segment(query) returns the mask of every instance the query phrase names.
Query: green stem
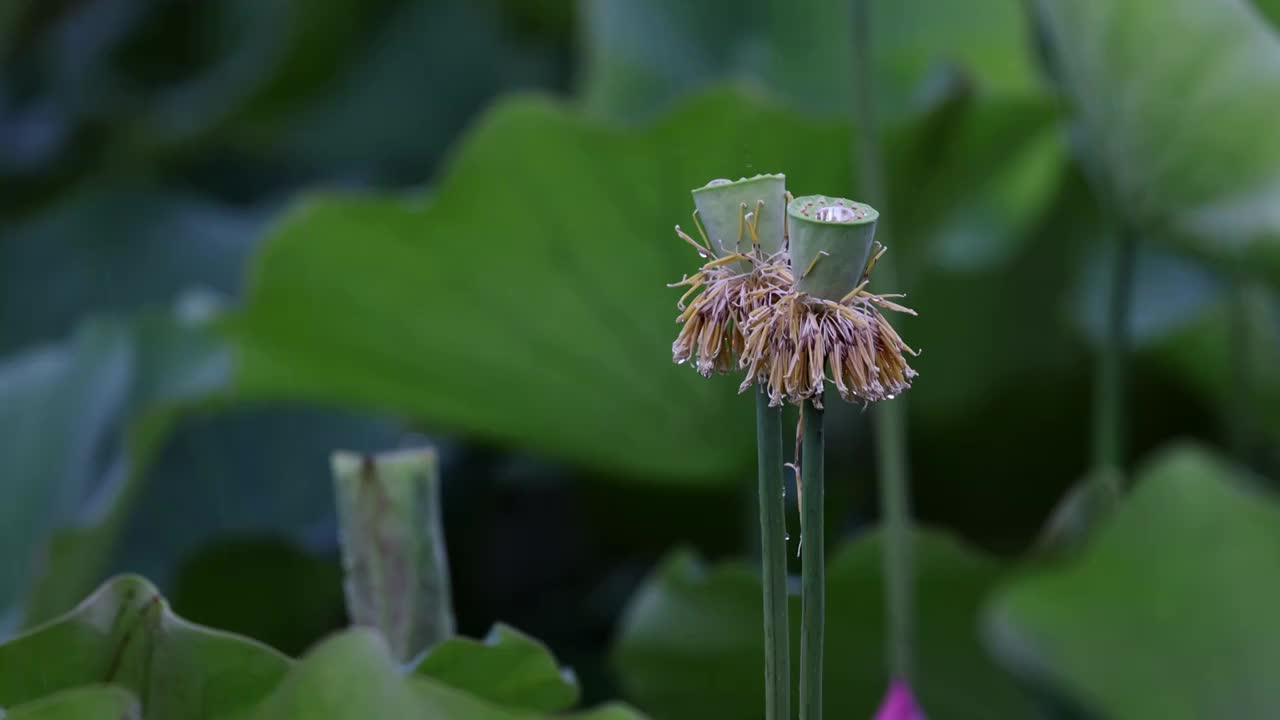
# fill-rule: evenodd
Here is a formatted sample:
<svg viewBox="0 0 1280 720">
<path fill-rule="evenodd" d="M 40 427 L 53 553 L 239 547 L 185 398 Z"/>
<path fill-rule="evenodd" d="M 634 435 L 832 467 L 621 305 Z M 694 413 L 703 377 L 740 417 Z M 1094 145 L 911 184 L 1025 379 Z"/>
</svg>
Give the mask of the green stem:
<svg viewBox="0 0 1280 720">
<path fill-rule="evenodd" d="M 888 614 L 887 657 L 892 676 L 907 682 L 911 679 L 914 613 L 912 539 L 905 398 L 876 404 L 874 413 L 881 522 L 884 536 L 885 600 Z M 881 211 L 877 234 L 880 242 L 887 245 L 891 237 L 884 167 L 875 112 L 872 55 L 871 10 L 869 0 L 853 0 L 854 93 L 855 159 L 862 196 Z M 896 260 L 890 252 L 876 266 L 876 276 L 887 288 L 897 288 Z"/>
<path fill-rule="evenodd" d="M 1119 494 L 1124 462 L 1126 427 L 1127 366 L 1129 346 L 1128 327 L 1130 318 L 1136 246 L 1136 239 L 1132 230 L 1122 224 L 1112 241 L 1105 336 L 1097 357 L 1094 405 L 1094 471 L 1091 476 L 1095 484 L 1094 497 L 1105 503 L 1111 503 Z"/>
<path fill-rule="evenodd" d="M 802 622 L 800 684 L 801 720 L 821 720 L 823 705 L 823 672 L 825 601 L 824 470 L 824 443 L 823 410 L 807 400 L 803 406 L 803 431 L 801 465 L 802 591 Z"/>
<path fill-rule="evenodd" d="M 441 513 L 439 469 L 435 453 L 430 450 L 409 450 L 372 456 L 343 452 L 334 453 L 332 464 L 345 577 L 344 585 L 349 615 L 355 624 L 375 627 L 386 640 L 395 658 L 405 663 L 454 634 L 455 626 Z"/>
<path fill-rule="evenodd" d="M 768 394 L 761 388 L 756 397 L 759 513 L 761 534 L 763 589 L 763 620 L 765 647 L 766 720 L 789 720 L 791 683 L 789 627 L 787 586 L 787 540 L 785 526 L 785 504 L 783 478 L 782 432 L 782 408 L 770 408 Z"/>
<path fill-rule="evenodd" d="M 880 509 L 883 537 L 883 569 L 885 577 L 885 599 L 887 611 L 888 664 L 892 677 L 907 681 L 911 679 L 912 662 L 914 605 L 913 588 L 912 525 L 906 460 L 905 407 L 901 399 L 878 404 L 875 411 L 877 429 L 876 444 L 879 471 Z"/>
</svg>

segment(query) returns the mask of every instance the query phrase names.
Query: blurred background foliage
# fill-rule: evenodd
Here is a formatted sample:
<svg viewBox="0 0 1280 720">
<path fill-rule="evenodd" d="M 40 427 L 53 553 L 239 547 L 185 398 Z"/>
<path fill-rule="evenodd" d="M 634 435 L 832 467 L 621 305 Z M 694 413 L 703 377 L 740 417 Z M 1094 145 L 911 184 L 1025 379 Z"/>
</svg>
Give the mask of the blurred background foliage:
<svg viewBox="0 0 1280 720">
<path fill-rule="evenodd" d="M 298 654 L 344 622 L 327 455 L 334 447 L 370 451 L 431 441 L 441 447 L 445 518 L 460 630 L 478 637 L 499 618 L 546 641 L 581 678 L 585 702 L 620 696 L 657 718 L 754 717 L 759 674 L 759 596 L 752 568 L 752 437 L 748 409 L 729 380 L 706 382 L 669 362 L 677 281 L 697 260 L 670 232 L 691 211 L 688 190 L 710 179 L 784 170 L 793 192 L 857 195 L 849 71 L 853 58 L 849 4 L 827 0 L 419 0 L 308 2 L 301 0 L 10 0 L 0 5 L 0 583 L 0 633 L 64 613 L 114 571 L 143 572 L 189 617 Z M 919 518 L 919 693 L 934 718 L 1027 717 L 1033 705 L 1085 707 L 1109 717 L 1190 717 L 1155 703 L 1176 684 L 1185 707 L 1210 708 L 1233 692 L 1246 718 L 1280 707 L 1262 672 L 1277 626 L 1241 631 L 1279 597 L 1271 484 L 1280 468 L 1280 143 L 1271 126 L 1280 111 L 1280 4 L 1268 0 L 874 1 L 876 97 L 884 134 L 898 287 L 921 314 L 897 325 L 922 354 L 909 404 L 912 483 Z M 885 685 L 870 414 L 844 405 L 830 412 L 828 474 L 833 540 L 830 703 L 840 717 L 868 715 Z M 1175 441 L 1189 441 L 1136 472 L 1137 495 L 1077 560 L 1023 581 L 1046 548 L 1036 542 L 1060 498 L 1090 471 L 1093 356 L 1107 344 L 1107 291 L 1117 233 L 1137 236 L 1126 337 L 1131 353 L 1127 464 Z M 1238 660 L 1224 683 L 1181 684 L 1209 649 Z"/>
</svg>

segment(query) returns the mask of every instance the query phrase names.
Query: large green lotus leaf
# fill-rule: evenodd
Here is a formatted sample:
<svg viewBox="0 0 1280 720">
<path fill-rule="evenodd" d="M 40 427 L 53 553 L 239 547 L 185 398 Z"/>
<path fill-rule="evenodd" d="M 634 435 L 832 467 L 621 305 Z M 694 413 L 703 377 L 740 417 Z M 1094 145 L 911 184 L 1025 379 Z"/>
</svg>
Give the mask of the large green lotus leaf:
<svg viewBox="0 0 1280 720">
<path fill-rule="evenodd" d="M 599 0 L 581 3 L 585 24 L 587 62 L 581 89 L 586 106 L 593 111 L 624 119 L 644 117 L 685 92 L 728 78 L 746 79 L 804 110 L 842 115 L 850 108 L 853 21 L 849 3 L 832 0 L 717 0 L 710 2 Z M 1021 7 L 1006 0 L 983 0 L 961 3 L 939 3 L 928 0 L 877 0 L 872 2 L 877 99 L 881 115 L 894 118 L 931 99 L 946 82 L 949 68 L 968 74 L 979 88 L 1000 93 L 1032 91 L 1038 86 Z"/>
<path fill-rule="evenodd" d="M 532 720 L 549 716 L 500 706 L 420 674 L 407 674 L 395 663 L 384 641 L 370 629 L 356 629 L 334 636 L 320 644 L 299 662 L 272 694 L 249 713 L 235 716 L 239 720 L 364 720 L 368 718 L 430 718 L 442 720 Z M 642 716 L 622 706 L 606 706 L 593 711 L 562 717 L 580 720 L 639 720 Z"/>
<path fill-rule="evenodd" d="M 1122 720 L 1143 718 L 1270 717 L 1280 714 L 1280 697 L 1272 671 L 1280 661 L 1280 625 L 1274 617 L 1280 602 L 1280 581 L 1272 570 L 1280 564 L 1280 507 L 1248 485 L 1225 463 L 1195 448 L 1179 448 L 1164 453 L 1139 474 L 1135 489 L 1079 556 L 1069 562 L 1017 577 L 996 595 L 988 613 L 991 644 L 1012 670 L 1104 717 Z"/>
<path fill-rule="evenodd" d="M 0 645 L 0 705 L 27 703 L 60 691 L 94 683 L 110 683 L 129 689 L 140 699 L 148 720 L 197 720 L 225 717 L 261 699 L 277 684 L 290 666 L 287 657 L 252 640 L 190 624 L 171 613 L 167 604 L 149 583 L 135 576 L 121 576 L 106 584 L 69 614 Z"/>
<path fill-rule="evenodd" d="M 622 133 L 579 118 L 557 104 L 528 96 L 500 105 L 473 131 L 429 201 L 417 197 L 320 196 L 306 201 L 280 223 L 257 258 L 244 311 L 232 330 L 240 345 L 239 387 L 250 395 L 301 397 L 394 411 L 436 426 L 568 459 L 631 477 L 721 480 L 751 465 L 750 410 L 728 379 L 710 383 L 669 361 L 678 291 L 665 286 L 697 267 L 695 251 L 674 237 L 671 225 L 690 222 L 690 189 L 718 176 L 735 176 L 786 167 L 794 187 L 838 187 L 847 184 L 849 151 L 842 127 L 802 122 L 781 110 L 734 95 L 710 95 L 640 133 Z"/>
<path fill-rule="evenodd" d="M 545 99 L 524 97 L 501 104 L 470 135 L 430 198 L 369 195 L 318 196 L 304 202 L 278 225 L 257 257 L 245 309 L 231 328 L 240 350 L 239 388 L 251 396 L 299 398 L 388 411 L 440 428 L 561 458 L 618 475 L 666 481 L 722 481 L 752 466 L 750 412 L 727 378 L 709 383 L 668 361 L 677 291 L 664 286 L 696 267 L 695 253 L 672 236 L 671 224 L 690 226 L 690 189 L 711 179 L 784 169 L 796 194 L 851 186 L 847 127 L 807 122 L 767 103 L 732 92 L 702 96 L 654 125 L 622 132 L 580 117 Z M 1014 145 L 1041 156 L 1039 133 L 1053 118 L 1036 105 L 1016 104 L 1013 121 L 978 102 L 975 107 L 1017 139 L 1000 147 L 977 122 L 946 133 L 929 124 L 915 131 L 922 145 L 943 151 L 956 186 L 957 205 L 1000 207 L 976 201 L 984 177 L 971 169 L 989 162 L 998 176 Z M 1020 205 L 1007 221 L 976 223 L 999 232 L 1025 232 L 1040 215 Z M 930 309 L 936 328 L 962 331 L 972 323 L 946 320 L 945 309 L 965 306 L 945 301 Z M 944 208 L 942 187 L 933 184 L 930 209 L 939 224 L 966 215 Z M 1040 181 L 1027 202 L 1040 209 L 1055 197 L 1056 185 Z M 935 228 L 920 222 L 910 228 L 911 243 L 928 245 Z M 976 278 L 958 275 L 948 284 L 971 290 Z M 1026 273 L 1017 276 L 1037 289 L 1054 287 Z M 907 146 L 910 130 L 894 134 L 896 147 Z M 938 166 L 919 165 L 922 173 L 938 172 Z"/>
<path fill-rule="evenodd" d="M 1096 168 L 1104 192 L 1153 240 L 1170 241 L 1197 252 L 1280 281 L 1280 136 L 1273 132 L 1275 118 L 1280 115 L 1280 38 L 1246 0 L 1038 0 L 1040 14 L 1058 74 L 1074 100 L 1081 126 L 1086 161 Z"/>
<path fill-rule="evenodd" d="M 60 691 L 42 699 L 11 708 L 6 713 L 0 708 L 0 716 L 8 720 L 142 720 L 139 703 L 132 693 L 120 687 L 108 685 L 87 685 L 87 686 Z"/>
<path fill-rule="evenodd" d="M 554 712 L 565 710 L 577 702 L 580 690 L 572 670 L 561 668 L 547 647 L 535 639 L 503 624 L 496 624 L 482 643 L 460 635 L 438 644 L 420 661 L 415 670 L 419 674 L 502 706 L 529 711 Z"/>
<path fill-rule="evenodd" d="M 654 716 L 676 720 L 713 717 L 731 720 L 758 718 L 764 691 L 761 596 L 757 567 L 734 562 L 708 569 L 687 552 L 678 552 L 665 560 L 636 595 L 626 615 L 614 657 L 625 695 Z M 982 596 L 1001 573 L 999 564 L 943 535 L 924 531 L 915 534 L 914 549 L 918 574 L 916 590 L 919 606 L 916 691 L 931 718 L 1027 718 L 1030 709 L 1012 682 L 985 655 L 979 643 L 977 613 Z M 870 717 L 888 684 L 884 658 L 885 636 L 880 534 L 849 543 L 834 554 L 827 569 L 826 712 L 830 717 Z M 791 598 L 793 637 L 798 634 L 799 598 Z"/>
</svg>

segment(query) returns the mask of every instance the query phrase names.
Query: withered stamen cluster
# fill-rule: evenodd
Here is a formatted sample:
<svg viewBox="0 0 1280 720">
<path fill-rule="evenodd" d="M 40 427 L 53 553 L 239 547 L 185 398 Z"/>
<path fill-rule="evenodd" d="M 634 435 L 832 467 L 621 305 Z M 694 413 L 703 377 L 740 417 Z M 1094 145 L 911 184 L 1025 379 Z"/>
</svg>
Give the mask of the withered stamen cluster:
<svg viewBox="0 0 1280 720">
<path fill-rule="evenodd" d="M 874 402 L 892 398 L 908 388 L 916 373 L 907 363 L 903 352 L 914 354 L 872 303 L 888 302 L 864 291 L 842 303 L 815 298 L 796 292 L 789 293 L 771 308 L 758 308 L 746 322 L 746 345 L 738 357 L 747 374 L 739 390 L 744 391 L 757 381 L 765 387 L 774 406 L 786 401 L 797 403 L 810 399 L 820 407 L 828 371 L 841 397 L 847 401 Z M 910 311 L 889 302 L 895 308 Z"/>
<path fill-rule="evenodd" d="M 828 375 L 845 401 L 867 403 L 890 399 L 908 389 L 917 372 L 910 367 L 903 353 L 915 355 L 876 307 L 915 315 L 914 311 L 888 300 L 896 295 L 878 296 L 865 290 L 865 281 L 839 302 L 817 298 L 796 290 L 786 247 L 781 251 L 763 259 L 758 250 L 749 255 L 735 254 L 709 260 L 696 274 L 672 285 L 689 288 L 676 305 L 682 311 L 677 320 L 682 326 L 672 348 L 675 363 L 690 362 L 703 376 L 743 369 L 746 373 L 740 392 L 759 382 L 769 394 L 771 405 L 809 400 L 820 406 Z M 680 233 L 681 237 L 695 246 L 705 258 L 710 250 Z M 870 273 L 876 258 L 870 259 L 863 277 Z"/>
<path fill-rule="evenodd" d="M 736 368 L 737 360 L 742 357 L 745 340 L 744 328 L 748 318 L 757 310 L 773 305 L 788 293 L 792 284 L 791 272 L 781 252 L 763 260 L 754 256 L 735 254 L 710 261 L 696 274 L 672 285 L 689 287 L 676 306 L 682 311 L 677 320 L 682 326 L 672 348 L 674 362 L 684 363 L 695 357 L 694 366 L 703 376 L 710 376 L 713 372 L 728 373 Z M 750 263 L 751 269 L 744 272 L 739 268 L 743 262 Z"/>
</svg>

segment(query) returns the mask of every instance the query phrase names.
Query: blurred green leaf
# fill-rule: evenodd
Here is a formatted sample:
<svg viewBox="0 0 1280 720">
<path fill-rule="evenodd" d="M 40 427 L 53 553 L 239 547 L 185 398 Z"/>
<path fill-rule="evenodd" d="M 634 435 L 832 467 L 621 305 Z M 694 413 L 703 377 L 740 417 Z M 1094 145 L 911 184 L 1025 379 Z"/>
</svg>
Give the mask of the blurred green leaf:
<svg viewBox="0 0 1280 720">
<path fill-rule="evenodd" d="M 324 641 L 299 662 L 271 696 L 252 712 L 243 716 L 243 720 L 365 720 L 369 718 L 437 718 L 441 720 L 532 720 L 544 716 L 504 708 L 418 674 L 405 675 L 394 661 L 381 637 L 371 630 L 361 629 L 346 632 Z M 641 716 L 621 706 L 606 706 L 594 711 L 568 716 L 580 720 L 638 720 Z"/>
<path fill-rule="evenodd" d="M 1067 158 L 1059 126 L 1057 105 L 1045 98 L 1032 96 L 982 101 L 968 95 L 960 95 L 933 109 L 917 123 L 895 126 L 887 140 L 893 216 L 889 219 L 893 236 L 886 239 L 901 264 L 917 267 L 936 266 L 963 273 L 997 270 L 1005 273 L 1026 243 L 1038 237 L 1032 230 L 1063 188 Z M 906 245 L 906 260 L 900 254 Z"/>
<path fill-rule="evenodd" d="M 174 402 L 201 394 L 227 377 L 227 359 L 199 318 L 176 319 L 153 314 L 132 323 L 110 319 L 88 323 L 69 344 L 27 352 L 0 365 L 0 493 L 6 498 L 0 530 L 7 571 L 0 583 L 0 608 L 21 601 L 32 573 L 45 570 L 48 558 L 42 550 L 48 534 L 57 527 L 108 522 L 118 495 L 129 486 L 131 466 L 122 429 L 124 420 L 160 402 Z M 77 599 L 87 588 L 77 588 Z"/>
<path fill-rule="evenodd" d="M 1123 485 L 1123 477 L 1116 469 L 1108 467 L 1092 468 L 1089 474 L 1069 488 L 1050 513 L 1038 539 L 1036 551 L 1044 556 L 1050 557 L 1074 554 L 1083 546 L 1096 527 L 1105 520 L 1118 501 L 1116 490 Z M 1105 485 L 1100 480 L 1108 481 Z"/>
<path fill-rule="evenodd" d="M 44 42 L 40 57 L 53 77 L 50 90 L 73 110 L 72 122 L 89 123 L 109 130 L 100 152 L 110 162 L 128 164 L 132 155 L 150 156 L 193 147 L 229 123 L 248 118 L 266 118 L 324 88 L 368 38 L 384 2 L 341 0 L 320 7 L 304 0 L 269 2 L 237 0 L 191 6 L 116 0 L 75 6 L 62 14 Z"/>
<path fill-rule="evenodd" d="M 1280 512 L 1271 499 L 1244 485 L 1232 469 L 1209 454 L 1189 447 L 1166 451 L 1140 474 L 1133 492 L 1075 561 L 1013 579 L 994 599 L 989 614 L 990 643 L 1012 670 L 1080 702 L 1085 708 L 1115 720 L 1146 718 L 1271 717 L 1280 711 L 1273 670 L 1280 660 L 1280 627 L 1273 618 L 1280 601 L 1280 585 L 1271 569 L 1280 565 Z"/>
<path fill-rule="evenodd" d="M 648 116 L 685 92 L 729 78 L 743 78 L 763 85 L 769 92 L 806 111 L 845 116 L 851 103 L 848 75 L 853 58 L 851 5 L 833 0 L 759 0 L 692 3 L 672 0 L 639 3 L 623 0 L 581 2 L 587 58 L 580 94 L 592 112 L 628 119 Z M 930 102 L 942 86 L 953 79 L 946 71 L 958 71 L 980 89 L 1002 94 L 1035 91 L 1037 83 L 1021 7 L 1006 0 L 981 0 L 963 3 L 939 3 L 928 0 L 879 0 L 873 3 L 877 106 L 882 116 L 900 117 L 913 107 Z"/>
<path fill-rule="evenodd" d="M 430 200 L 367 196 L 315 198 L 303 204 L 275 229 L 257 260 L 246 307 L 233 329 L 240 348 L 239 386 L 250 395 L 308 397 L 402 413 L 440 427 L 539 451 L 631 477 L 724 481 L 751 463 L 749 413 L 728 379 L 710 383 L 669 361 L 677 293 L 665 286 L 696 267 L 696 253 L 675 238 L 670 227 L 690 214 L 689 189 L 717 176 L 785 166 L 800 185 L 839 187 L 847 165 L 806 149 L 845 142 L 840 127 L 807 124 L 775 109 L 722 93 L 704 99 L 644 133 L 623 135 L 580 119 L 544 99 L 525 98 L 502 104 L 474 131 Z M 718 428 L 715 443 L 704 436 L 709 427 Z"/>
<path fill-rule="evenodd" d="M 1280 38 L 1245 0 L 1137 0 L 1120 4 L 1105 0 L 1039 0 L 1040 13 L 1058 72 L 1074 100 L 1082 128 L 1085 158 L 1096 168 L 1107 197 L 1152 240 L 1170 241 L 1201 254 L 1280 281 L 1280 144 L 1272 125 L 1280 112 L 1280 90 L 1274 80 L 1280 69 Z"/>
<path fill-rule="evenodd" d="M 336 553 L 313 554 L 281 539 L 263 536 L 232 536 L 178 555 L 182 559 L 168 593 L 176 612 L 193 622 L 251 637 L 291 655 L 301 653 L 330 631 L 347 624 L 342 592 L 342 573 Z M 217 519 L 182 510 L 182 514 L 195 524 L 207 524 Z M 165 535 L 158 531 L 153 537 L 163 539 Z"/>
<path fill-rule="evenodd" d="M 162 447 L 137 481 L 140 489 L 121 532 L 119 546 L 112 562 L 113 569 L 141 572 L 167 589 L 179 564 L 231 535 L 247 538 L 273 537 L 301 548 L 336 554 L 336 517 L 332 485 L 328 481 L 328 456 L 335 447 L 349 447 L 360 452 L 375 452 L 398 446 L 405 438 L 405 429 L 396 423 L 350 413 L 295 406 L 261 407 L 219 393 L 210 402 L 183 408 L 179 416 L 170 419 Z"/>
<path fill-rule="evenodd" d="M 55 693 L 45 698 L 9 709 L 6 715 L 1 709 L 0 715 L 7 720 L 143 720 L 138 702 L 131 692 L 118 687 L 106 685 L 90 685 Z"/>
<path fill-rule="evenodd" d="M 688 191 L 712 178 L 784 169 L 794 193 L 851 187 L 847 128 L 813 123 L 741 94 L 717 92 L 690 102 L 657 124 L 625 133 L 581 118 L 543 99 L 521 98 L 499 105 L 472 133 L 431 197 L 327 196 L 305 202 L 278 225 L 257 257 L 246 306 L 232 328 L 240 353 L 239 388 L 251 396 L 311 399 L 402 414 L 435 427 L 542 453 L 627 477 L 669 481 L 724 482 L 751 466 L 749 413 L 727 379 L 709 383 L 669 362 L 676 292 L 664 286 L 694 269 L 697 257 L 671 234 L 670 225 L 687 222 L 691 207 Z M 991 133 L 976 126 L 948 133 L 927 125 L 895 134 L 904 146 L 914 131 L 923 145 L 942 152 L 956 142 L 955 163 L 993 152 L 992 177 L 1005 171 L 999 159 L 1021 156 L 991 142 Z M 1040 182 L 1000 220 L 984 220 L 993 232 L 1024 232 L 1055 197 L 1056 183 Z M 1028 105 L 1003 128 L 1019 128 L 1019 146 L 1040 155 L 1039 133 L 1053 118 L 1043 107 Z M 975 186 L 999 193 L 1007 185 L 966 168 L 954 171 L 956 205 L 983 205 Z M 941 312 L 949 306 L 964 311 L 939 292 L 933 327 L 971 339 L 967 325 Z M 931 210 L 940 224 L 968 216 L 946 207 L 944 185 L 934 183 Z M 935 167 L 919 163 L 902 172 L 903 188 L 918 171 L 920 184 Z M 919 222 L 910 231 L 925 246 L 940 228 Z M 1055 286 L 1028 272 L 1016 279 L 1044 293 Z M 955 276 L 947 287 L 971 287 L 973 276 Z M 976 102 L 989 123 L 1004 117 Z M 994 367 L 974 356 L 980 373 Z M 1008 302 L 992 287 L 993 305 Z"/>
<path fill-rule="evenodd" d="M 242 123 L 229 131 L 236 146 L 308 169 L 329 173 L 367 175 L 390 171 L 392 178 L 417 180 L 440 158 L 468 120 L 502 87 L 552 84 L 557 68 L 543 51 L 516 43 L 505 35 L 498 18 L 481 5 L 458 0 L 401 3 L 378 25 L 365 51 L 341 68 L 319 93 L 271 121 Z M 395 108 L 395 112 L 380 112 L 376 108 Z M 454 71 L 465 64 L 465 74 Z"/>
<path fill-rule="evenodd" d="M 9 502 L 0 508 L 0 546 L 8 573 L 0 580 L 0 609 L 12 611 L 29 625 L 65 612 L 115 568 L 145 573 L 166 584 L 184 557 L 226 532 L 283 534 L 299 544 L 313 543 L 335 528 L 332 492 L 328 484 L 302 481 L 326 476 L 326 455 L 337 445 L 373 450 L 396 445 L 404 434 L 397 425 L 364 417 L 317 410 L 232 407 L 226 397 L 209 404 L 226 387 L 230 359 L 210 326 L 213 311 L 203 300 L 189 296 L 174 313 L 145 312 L 129 320 L 103 317 L 87 322 L 69 343 L 22 354 L 0 364 L 0 486 Z"/>
<path fill-rule="evenodd" d="M 64 337 L 88 313 L 121 312 L 146 307 L 167 307 L 192 287 L 230 295 L 238 290 L 240 273 L 256 239 L 263 217 L 261 212 L 243 212 L 192 194 L 173 191 L 147 182 L 122 182 L 109 185 L 97 185 L 72 192 L 45 210 L 0 230 L 0 355 L 35 342 L 48 342 Z"/>
<path fill-rule="evenodd" d="M 1241 392 L 1247 393 L 1248 410 L 1257 414 L 1256 421 L 1269 438 L 1273 462 L 1280 461 L 1274 438 L 1280 438 L 1280 301 L 1272 297 L 1255 297 L 1242 308 L 1223 297 L 1189 317 L 1184 326 L 1162 338 L 1147 350 L 1150 357 L 1163 368 L 1177 376 L 1188 389 L 1204 398 L 1207 404 L 1221 407 L 1224 417 L 1241 413 L 1242 408 L 1235 402 Z M 1243 347 L 1232 334 L 1242 328 L 1250 335 Z M 1242 387 L 1240 369 L 1248 374 L 1247 386 Z"/>
<path fill-rule="evenodd" d="M 0 705 L 27 703 L 63 690 L 103 682 L 119 685 L 137 694 L 149 719 L 199 720 L 227 716 L 244 709 L 266 695 L 287 671 L 290 660 L 267 647 L 240 637 L 195 626 L 173 615 L 165 602 L 148 582 L 132 575 L 110 581 L 69 614 L 0 646 Z"/>
<path fill-rule="evenodd" d="M 1280 0 L 1253 0 L 1252 3 L 1257 10 L 1265 17 L 1269 20 L 1274 27 L 1280 28 Z"/>
<path fill-rule="evenodd" d="M 734 720 L 758 717 L 763 697 L 763 648 L 761 634 L 761 596 L 757 568 L 737 562 L 708 569 L 689 553 L 678 553 L 665 560 L 632 600 L 614 656 L 625 695 L 656 716 L 676 720 L 713 717 Z M 921 531 L 915 535 L 918 611 L 916 693 L 931 718 L 1027 718 L 1030 709 L 1010 679 L 988 660 L 979 643 L 976 614 L 982 597 L 1001 572 L 998 564 L 943 535 Z M 888 684 L 883 651 L 884 641 L 881 537 L 875 534 L 842 547 L 828 566 L 826 713 L 833 717 L 868 717 L 874 712 Z M 799 628 L 799 597 L 791 598 L 792 624 Z"/>
<path fill-rule="evenodd" d="M 116 495 L 102 498 L 101 510 L 82 524 L 61 528 L 49 539 L 47 558 L 27 606 L 27 623 L 42 621 L 67 609 L 111 571 L 142 571 L 167 588 L 178 579 L 175 574 L 186 561 L 197 561 L 210 544 L 233 537 L 275 536 L 299 546 L 332 552 L 336 525 L 331 487 L 314 479 L 326 477 L 326 457 L 333 447 L 344 445 L 372 451 L 396 445 L 404 434 L 396 424 L 348 414 L 303 409 L 239 407 L 219 395 L 214 402 L 166 409 L 165 403 L 154 404 L 142 419 L 133 418 L 126 455 L 128 472 Z M 282 567 L 274 574 L 260 578 L 259 591 L 287 598 L 293 589 L 284 585 L 297 577 Z M 289 624 L 277 627 L 281 646 L 298 651 L 316 638 Z M 269 620 L 264 616 L 246 627 L 263 629 Z M 316 597 L 313 611 L 322 611 L 325 592 Z M 272 608 L 271 615 L 287 612 L 284 608 Z M 268 553 L 257 559 L 283 559 Z"/>
<path fill-rule="evenodd" d="M 1132 347 L 1139 348 L 1158 346 L 1170 337 L 1188 329 L 1203 315 L 1222 302 L 1226 284 L 1221 276 L 1202 264 L 1149 243 L 1140 243 L 1135 252 L 1127 334 Z M 1095 349 L 1105 343 L 1107 262 L 1099 242 L 1083 258 L 1085 262 L 1076 291 L 1074 321 Z"/>
<path fill-rule="evenodd" d="M 34 4 L 33 0 L 11 0 L 0 5 L 0 61 L 6 60 L 14 41 L 21 22 L 26 14 Z"/>
<path fill-rule="evenodd" d="M 561 668 L 545 645 L 513 628 L 500 623 L 493 627 L 482 643 L 459 635 L 432 648 L 416 667 L 415 672 L 451 687 L 471 693 L 477 697 L 508 708 L 546 713 L 563 711 L 573 706 L 579 698 L 578 684 L 571 670 Z"/>
<path fill-rule="evenodd" d="M 16 604 L 37 559 L 39 545 L 49 528 L 74 516 L 86 497 L 91 495 L 99 477 L 98 445 L 107 441 L 106 430 L 127 394 L 128 343 L 117 330 L 101 328 L 85 332 L 75 348 L 50 348 L 24 353 L 0 366 L 0 457 L 6 469 L 2 474 L 4 502 L 0 507 L 4 517 L 0 524 L 0 546 L 6 554 L 6 571 L 0 581 L 0 608 Z"/>
</svg>

